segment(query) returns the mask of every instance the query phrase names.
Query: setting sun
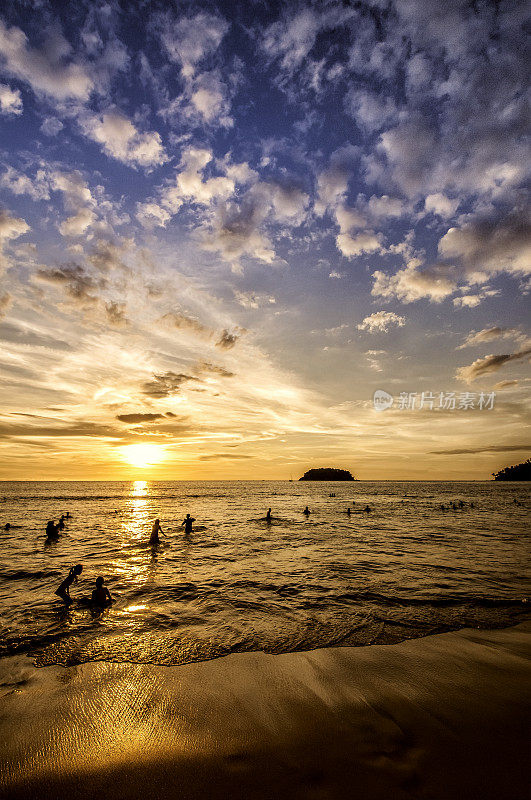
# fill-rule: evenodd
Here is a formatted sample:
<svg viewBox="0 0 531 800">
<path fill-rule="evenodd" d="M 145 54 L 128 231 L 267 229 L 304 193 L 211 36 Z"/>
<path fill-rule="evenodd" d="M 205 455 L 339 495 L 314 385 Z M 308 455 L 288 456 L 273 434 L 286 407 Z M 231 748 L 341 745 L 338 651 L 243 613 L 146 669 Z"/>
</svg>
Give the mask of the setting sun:
<svg viewBox="0 0 531 800">
<path fill-rule="evenodd" d="M 121 449 L 124 459 L 133 466 L 140 468 L 145 468 L 159 463 L 164 459 L 166 454 L 164 447 L 154 444 L 134 444 L 122 447 Z"/>
</svg>

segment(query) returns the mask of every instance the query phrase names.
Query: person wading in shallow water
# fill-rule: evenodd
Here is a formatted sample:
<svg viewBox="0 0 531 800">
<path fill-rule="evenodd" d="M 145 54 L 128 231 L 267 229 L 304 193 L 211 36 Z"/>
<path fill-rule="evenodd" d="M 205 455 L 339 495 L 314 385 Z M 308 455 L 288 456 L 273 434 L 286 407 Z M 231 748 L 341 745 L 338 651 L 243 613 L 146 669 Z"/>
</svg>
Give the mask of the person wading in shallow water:
<svg viewBox="0 0 531 800">
<path fill-rule="evenodd" d="M 181 525 L 182 528 L 184 526 L 185 530 L 185 532 L 184 530 L 185 535 L 191 534 L 193 530 L 192 525 L 196 520 L 190 516 L 189 512 Z"/>
<path fill-rule="evenodd" d="M 83 569 L 83 565 L 79 564 L 71 568 L 68 575 L 58 588 L 55 593 L 57 595 L 68 605 L 73 602 L 69 592 L 70 585 L 77 580 Z"/>
<path fill-rule="evenodd" d="M 160 520 L 157 518 L 154 523 L 153 526 L 149 543 L 152 544 L 156 544 L 160 542 L 159 536 L 159 532 L 164 533 L 160 524 Z"/>
<path fill-rule="evenodd" d="M 107 587 L 104 586 L 104 578 L 100 576 L 96 580 L 96 588 L 93 590 L 91 600 L 92 605 L 103 607 L 110 604 L 112 600 L 110 593 Z"/>
</svg>

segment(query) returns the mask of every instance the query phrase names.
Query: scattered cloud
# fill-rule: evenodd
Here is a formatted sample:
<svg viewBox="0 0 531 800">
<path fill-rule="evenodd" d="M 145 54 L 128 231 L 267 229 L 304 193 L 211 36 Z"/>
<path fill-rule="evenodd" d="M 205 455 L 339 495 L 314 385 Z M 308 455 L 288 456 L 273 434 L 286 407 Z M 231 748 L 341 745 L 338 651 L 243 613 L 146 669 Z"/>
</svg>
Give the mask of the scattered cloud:
<svg viewBox="0 0 531 800">
<path fill-rule="evenodd" d="M 468 366 L 461 367 L 457 370 L 456 377 L 461 380 L 471 383 L 477 379 L 496 372 L 507 363 L 524 359 L 531 355 L 531 348 L 524 348 L 526 349 L 510 354 L 490 355 L 478 359 Z"/>
<path fill-rule="evenodd" d="M 475 346 L 498 339 L 513 339 L 518 340 L 525 339 L 525 336 L 520 329 L 507 327 L 495 326 L 483 329 L 479 331 L 469 333 L 464 342 L 456 349 L 463 349 L 471 346 Z"/>
<path fill-rule="evenodd" d="M 199 381 L 197 377 L 182 373 L 176 373 L 172 371 L 167 371 L 166 373 L 160 374 L 154 374 L 151 380 L 144 382 L 142 389 L 143 394 L 154 399 L 159 399 L 171 396 L 178 393 L 183 385 L 188 382 Z"/>
<path fill-rule="evenodd" d="M 30 47 L 27 37 L 22 30 L 16 27 L 8 28 L 0 19 L 0 57 L 3 62 L 3 69 L 14 77 L 29 84 L 34 92 L 50 96 L 56 100 L 64 101 L 68 99 L 87 100 L 94 87 L 94 83 L 85 64 L 68 59 L 73 49 L 57 26 L 49 28 L 46 33 L 42 49 Z"/>
<path fill-rule="evenodd" d="M 160 165 L 166 162 L 168 157 L 165 152 L 160 135 L 157 131 L 145 132 L 138 131 L 133 122 L 120 112 L 115 110 L 109 110 L 100 115 L 87 113 L 80 116 L 79 123 L 84 135 L 101 145 L 107 155 L 123 163 L 133 166 L 151 167 Z"/>
<path fill-rule="evenodd" d="M 23 113 L 23 105 L 20 91 L 11 89 L 8 85 L 0 83 L 0 113 L 6 115 L 12 115 L 17 116 Z"/>
<path fill-rule="evenodd" d="M 387 333 L 392 326 L 400 327 L 404 326 L 406 321 L 404 317 L 398 315 L 393 312 L 380 311 L 374 313 L 369 316 L 365 317 L 361 323 L 357 325 L 358 330 L 366 331 L 370 333 Z"/>
<path fill-rule="evenodd" d="M 227 329 L 223 330 L 219 339 L 216 343 L 216 346 L 222 349 L 231 349 L 237 343 L 241 336 L 244 332 L 242 328 L 235 331 L 229 332 Z"/>
<path fill-rule="evenodd" d="M 129 424 L 135 424 L 147 422 L 152 422 L 160 419 L 165 416 L 161 413 L 131 413 L 127 414 L 121 414 L 116 416 L 116 419 L 122 422 Z"/>
</svg>

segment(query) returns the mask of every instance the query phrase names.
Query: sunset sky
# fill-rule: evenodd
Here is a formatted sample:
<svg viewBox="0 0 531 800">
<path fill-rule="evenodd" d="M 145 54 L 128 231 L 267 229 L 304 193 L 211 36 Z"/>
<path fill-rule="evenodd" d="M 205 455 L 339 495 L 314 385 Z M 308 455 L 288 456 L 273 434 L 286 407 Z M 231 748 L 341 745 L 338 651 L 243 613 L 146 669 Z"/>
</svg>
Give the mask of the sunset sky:
<svg viewBox="0 0 531 800">
<path fill-rule="evenodd" d="M 344 466 L 363 479 L 487 479 L 492 471 L 529 456 L 528 410 L 530 341 L 528 331 L 531 254 L 525 185 L 528 159 L 524 1 L 364 0 L 360 2 L 76 2 L 6 1 L 0 12 L 0 442 L 2 479 L 159 479 L 297 478 L 311 466 Z M 377 412 L 372 394 L 380 388 L 395 397 L 393 407 Z M 403 392 L 416 394 L 414 408 L 404 408 Z M 419 409 L 422 391 L 435 398 Z"/>
</svg>

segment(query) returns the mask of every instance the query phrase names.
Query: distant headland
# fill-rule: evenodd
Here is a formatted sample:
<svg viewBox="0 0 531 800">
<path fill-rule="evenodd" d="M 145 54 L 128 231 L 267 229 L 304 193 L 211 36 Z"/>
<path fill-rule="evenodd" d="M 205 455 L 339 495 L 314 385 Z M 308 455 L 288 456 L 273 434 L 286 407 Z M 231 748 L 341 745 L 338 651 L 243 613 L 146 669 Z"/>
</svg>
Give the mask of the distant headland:
<svg viewBox="0 0 531 800">
<path fill-rule="evenodd" d="M 495 481 L 527 481 L 531 480 L 531 459 L 527 459 L 526 461 L 514 466 L 509 466 L 501 470 L 496 473 L 492 473 Z"/>
<path fill-rule="evenodd" d="M 304 475 L 298 480 L 303 481 L 353 481 L 355 480 L 350 471 L 337 468 L 316 468 L 306 471 Z"/>
</svg>

